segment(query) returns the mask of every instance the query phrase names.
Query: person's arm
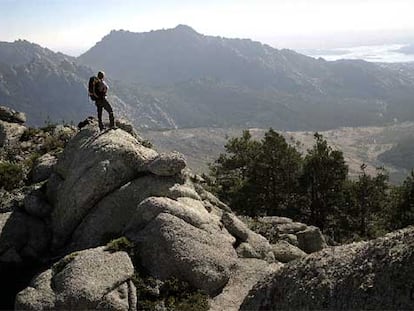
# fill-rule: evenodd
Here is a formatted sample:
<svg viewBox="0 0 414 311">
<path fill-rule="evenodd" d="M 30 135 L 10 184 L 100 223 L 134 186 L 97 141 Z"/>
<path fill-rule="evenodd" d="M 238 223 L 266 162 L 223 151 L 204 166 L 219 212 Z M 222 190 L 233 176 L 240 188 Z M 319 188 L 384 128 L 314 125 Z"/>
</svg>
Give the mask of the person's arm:
<svg viewBox="0 0 414 311">
<path fill-rule="evenodd" d="M 98 93 L 99 94 L 97 94 L 99 98 L 104 98 L 106 95 L 108 87 L 107 86 L 105 82 L 101 80 L 100 82 L 99 80 L 99 84 L 97 89 Z"/>
<path fill-rule="evenodd" d="M 101 81 L 103 82 L 103 93 L 106 95 L 109 88 L 107 83 L 105 81 Z"/>
</svg>

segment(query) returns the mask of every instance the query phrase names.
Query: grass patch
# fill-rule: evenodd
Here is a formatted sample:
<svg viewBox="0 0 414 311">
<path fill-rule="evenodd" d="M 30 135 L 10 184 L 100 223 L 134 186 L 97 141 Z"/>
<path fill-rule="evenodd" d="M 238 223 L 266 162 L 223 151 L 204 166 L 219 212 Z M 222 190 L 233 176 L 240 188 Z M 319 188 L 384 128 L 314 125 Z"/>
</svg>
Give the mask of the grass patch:
<svg viewBox="0 0 414 311">
<path fill-rule="evenodd" d="M 4 188 L 6 190 L 12 190 L 19 187 L 23 180 L 25 175 L 24 173 L 24 169 L 22 165 L 9 162 L 5 161 L 6 162 L 0 162 L 0 188 Z"/>
</svg>

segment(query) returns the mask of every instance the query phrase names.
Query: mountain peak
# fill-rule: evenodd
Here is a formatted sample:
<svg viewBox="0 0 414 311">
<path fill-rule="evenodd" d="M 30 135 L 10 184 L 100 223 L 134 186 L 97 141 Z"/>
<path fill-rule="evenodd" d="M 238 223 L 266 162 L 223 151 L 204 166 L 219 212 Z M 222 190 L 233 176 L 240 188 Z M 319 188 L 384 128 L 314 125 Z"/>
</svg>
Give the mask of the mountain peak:
<svg viewBox="0 0 414 311">
<path fill-rule="evenodd" d="M 65 59 L 70 59 L 72 58 L 61 53 L 56 53 L 49 49 L 23 39 L 19 39 L 12 42 L 4 42 L 0 41 L 0 60 L 4 63 L 10 65 L 22 65 L 30 63 L 34 60 L 43 59 L 47 59 L 50 61 L 59 63 L 61 61 Z"/>
<path fill-rule="evenodd" d="M 177 25 L 173 30 L 183 32 L 192 33 L 196 33 L 197 35 L 197 33 L 194 29 L 187 25 L 181 24 Z"/>
</svg>

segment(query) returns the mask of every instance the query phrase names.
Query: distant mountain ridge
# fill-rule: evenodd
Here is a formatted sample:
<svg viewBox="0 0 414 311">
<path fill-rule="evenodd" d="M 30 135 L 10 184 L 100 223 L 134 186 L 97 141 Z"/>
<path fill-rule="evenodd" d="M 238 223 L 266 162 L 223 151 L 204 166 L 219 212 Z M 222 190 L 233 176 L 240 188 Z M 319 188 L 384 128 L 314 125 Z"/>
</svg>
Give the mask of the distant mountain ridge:
<svg viewBox="0 0 414 311">
<path fill-rule="evenodd" d="M 110 76 L 129 84 L 128 97 L 145 93 L 157 99 L 157 107 L 178 127 L 218 126 L 225 127 L 231 126 L 248 127 L 257 126 L 284 129 L 312 129 L 381 124 L 395 120 L 413 120 L 414 116 L 411 100 L 414 96 L 414 80 L 411 67 L 410 72 L 398 70 L 389 65 L 347 60 L 330 62 L 305 56 L 290 50 L 278 50 L 266 45 L 246 39 L 230 39 L 201 35 L 188 26 L 180 25 L 175 28 L 144 33 L 135 33 L 127 31 L 113 31 L 77 59 L 80 63 L 89 65 L 95 69 L 104 68 Z"/>
<path fill-rule="evenodd" d="M 113 31 L 105 37 L 92 48 L 78 58 L 79 62 L 98 68 L 104 68 L 118 79 L 128 80 L 143 84 L 156 86 L 203 78 L 217 78 L 237 84 L 256 85 L 260 87 L 263 82 L 268 84 L 273 82 L 271 78 L 277 78 L 278 73 L 282 73 L 286 64 L 292 54 L 298 54 L 288 50 L 279 51 L 258 42 L 254 42 L 248 39 L 228 39 L 216 37 L 205 36 L 184 25 L 180 25 L 173 29 L 161 30 L 144 33 L 135 33 L 127 31 Z M 280 74 L 277 82 L 282 86 L 287 87 L 292 83 L 284 76 Z M 277 65 L 270 55 L 275 51 L 285 62 Z"/>
<path fill-rule="evenodd" d="M 157 129 L 202 127 L 271 127 L 282 130 L 318 130 L 347 126 L 377 125 L 397 121 L 414 120 L 414 109 L 412 103 L 414 96 L 414 66 L 377 64 L 360 61 L 347 60 L 332 62 L 305 56 L 290 50 L 278 50 L 266 45 L 246 39 L 230 39 L 202 35 L 186 25 L 180 25 L 175 28 L 141 33 L 114 30 L 78 59 L 54 52 L 29 42 L 20 40 L 13 43 L 0 42 L 0 103 L 27 113 L 29 123 L 40 125 L 47 118 L 58 121 L 64 120 L 77 122 L 86 115 L 95 114 L 95 109 L 86 94 L 87 79 L 98 70 L 106 71 L 110 88 L 110 99 L 118 116 L 126 116 L 138 127 Z"/>
<path fill-rule="evenodd" d="M 85 86 L 86 80 L 92 73 L 90 68 L 76 64 L 75 59 L 61 53 L 57 53 L 33 43 L 26 41 L 20 40 L 13 43 L 0 42 L 0 100 L 1 104 L 27 113 L 29 125 L 43 125 L 46 120 L 57 121 L 75 122 L 91 112 L 92 105 L 87 105 L 87 98 Z"/>
<path fill-rule="evenodd" d="M 26 40 L 17 40 L 14 42 L 0 42 L 0 62 L 10 65 L 23 65 L 38 59 L 42 58 L 47 59 L 52 62 L 59 62 L 65 60 L 70 60 L 74 62 L 75 58 L 65 55 L 61 53 L 56 53 L 46 48 L 44 48 L 37 44 L 30 42 Z"/>
<path fill-rule="evenodd" d="M 72 122 L 77 123 L 87 116 L 96 114 L 96 108 L 87 95 L 87 84 L 89 77 L 95 74 L 90 67 L 78 64 L 74 58 L 61 53 L 56 53 L 39 45 L 23 40 L 18 40 L 12 43 L 6 42 L 0 42 L 0 103 L 7 106 L 26 113 L 28 118 L 28 124 L 39 126 L 43 125 L 47 122 Z M 128 107 L 112 92 L 110 98 L 116 107 L 118 114 L 128 115 Z"/>
</svg>

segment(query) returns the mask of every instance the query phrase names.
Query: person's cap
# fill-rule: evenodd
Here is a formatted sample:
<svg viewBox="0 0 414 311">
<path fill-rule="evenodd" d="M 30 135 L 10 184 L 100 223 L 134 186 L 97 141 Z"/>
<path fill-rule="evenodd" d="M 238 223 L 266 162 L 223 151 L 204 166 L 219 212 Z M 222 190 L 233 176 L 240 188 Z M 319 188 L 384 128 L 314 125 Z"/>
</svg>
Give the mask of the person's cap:
<svg viewBox="0 0 414 311">
<path fill-rule="evenodd" d="M 99 80 L 100 79 L 104 78 L 105 74 L 103 71 L 99 71 L 97 77 L 98 75 Z"/>
</svg>

